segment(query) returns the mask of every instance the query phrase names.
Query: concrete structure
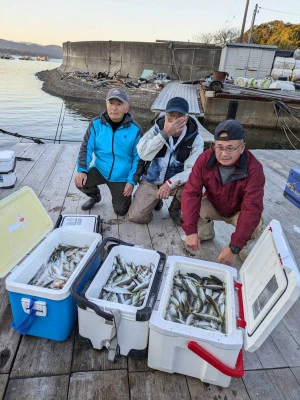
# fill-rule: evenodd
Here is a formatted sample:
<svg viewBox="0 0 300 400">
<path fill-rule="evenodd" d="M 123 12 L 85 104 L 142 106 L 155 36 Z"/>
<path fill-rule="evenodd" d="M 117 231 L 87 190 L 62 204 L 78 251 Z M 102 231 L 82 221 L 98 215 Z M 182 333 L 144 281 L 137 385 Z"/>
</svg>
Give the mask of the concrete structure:
<svg viewBox="0 0 300 400">
<path fill-rule="evenodd" d="M 125 42 L 103 41 L 90 41 L 86 42 L 67 42 L 63 43 L 63 62 L 60 68 L 64 71 L 81 71 L 93 73 L 104 72 L 113 74 L 117 72 L 122 75 L 132 78 L 139 78 L 144 69 L 148 69 L 153 70 L 158 73 L 167 73 L 172 79 L 189 80 L 194 80 L 205 76 L 218 69 L 221 51 L 221 47 L 213 45 L 208 45 L 200 43 L 176 42 L 167 41 L 163 42 Z"/>
</svg>

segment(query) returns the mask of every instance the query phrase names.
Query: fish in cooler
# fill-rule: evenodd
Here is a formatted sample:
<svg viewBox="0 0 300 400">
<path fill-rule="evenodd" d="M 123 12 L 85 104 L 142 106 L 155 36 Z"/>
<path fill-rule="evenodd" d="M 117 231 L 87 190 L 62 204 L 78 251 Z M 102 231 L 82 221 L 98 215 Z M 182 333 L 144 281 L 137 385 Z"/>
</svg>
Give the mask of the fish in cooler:
<svg viewBox="0 0 300 400">
<path fill-rule="evenodd" d="M 42 265 L 37 272 L 31 279 L 27 284 L 53 289 L 62 289 L 85 255 L 88 250 L 87 246 L 83 247 L 79 247 L 68 245 L 62 244 L 56 247 L 46 262 L 42 264 Z"/>
<path fill-rule="evenodd" d="M 105 285 L 103 286 L 98 299 L 139 307 L 142 305 L 147 293 L 147 290 L 149 286 L 153 272 L 155 268 L 154 264 L 152 263 L 148 266 L 140 265 L 136 265 L 132 262 L 128 263 L 119 255 L 115 255 L 113 262 L 113 267 L 109 277 Z"/>
<path fill-rule="evenodd" d="M 225 296 L 226 298 L 225 284 L 218 278 L 212 275 L 208 277 L 201 277 L 195 273 L 181 273 L 179 269 L 175 274 L 173 280 L 173 285 L 168 305 L 166 309 L 165 316 L 166 320 L 178 323 L 213 331 L 219 331 L 225 334 Z"/>
</svg>

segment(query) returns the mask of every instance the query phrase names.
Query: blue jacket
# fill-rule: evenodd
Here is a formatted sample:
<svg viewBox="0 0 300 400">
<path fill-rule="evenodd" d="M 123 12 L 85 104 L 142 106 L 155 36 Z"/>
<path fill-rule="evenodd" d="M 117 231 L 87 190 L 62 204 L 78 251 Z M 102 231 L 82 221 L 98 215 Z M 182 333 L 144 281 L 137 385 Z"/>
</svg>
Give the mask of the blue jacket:
<svg viewBox="0 0 300 400">
<path fill-rule="evenodd" d="M 82 143 L 77 161 L 77 171 L 87 173 L 92 165 L 97 168 L 106 180 L 113 182 L 127 182 L 134 185 L 140 180 L 140 176 L 142 171 L 143 163 L 137 152 L 136 146 L 142 135 L 141 127 L 135 122 L 128 112 L 121 126 L 114 132 L 109 123 L 107 111 L 92 120 L 87 130 Z M 91 165 L 93 154 L 95 155 L 93 164 Z"/>
</svg>

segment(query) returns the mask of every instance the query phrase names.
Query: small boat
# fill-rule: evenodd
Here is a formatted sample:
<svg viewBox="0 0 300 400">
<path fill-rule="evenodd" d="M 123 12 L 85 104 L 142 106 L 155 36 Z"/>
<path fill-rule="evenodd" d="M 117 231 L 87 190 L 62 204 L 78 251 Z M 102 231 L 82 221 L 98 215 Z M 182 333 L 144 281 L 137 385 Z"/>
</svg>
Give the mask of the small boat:
<svg viewBox="0 0 300 400">
<path fill-rule="evenodd" d="M 50 59 L 50 57 L 48 56 L 37 56 L 36 59 L 38 61 L 49 61 Z"/>
<path fill-rule="evenodd" d="M 0 58 L 3 59 L 14 59 L 11 55 L 7 54 L 2 54 L 4 55 L 0 55 Z"/>
<path fill-rule="evenodd" d="M 21 57 L 20 56 L 19 60 L 31 60 L 29 61 L 33 60 L 33 58 L 27 55 L 25 55 Z"/>
</svg>

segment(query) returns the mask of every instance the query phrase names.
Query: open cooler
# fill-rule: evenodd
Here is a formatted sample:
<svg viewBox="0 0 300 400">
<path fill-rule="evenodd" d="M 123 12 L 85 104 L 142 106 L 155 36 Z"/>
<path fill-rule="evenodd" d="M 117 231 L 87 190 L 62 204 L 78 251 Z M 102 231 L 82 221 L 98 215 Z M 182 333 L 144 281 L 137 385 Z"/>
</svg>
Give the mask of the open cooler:
<svg viewBox="0 0 300 400">
<path fill-rule="evenodd" d="M 75 229 L 59 228 L 52 231 L 53 225 L 52 221 L 42 206 L 32 189 L 28 187 L 24 187 L 0 201 L 0 217 L 1 221 L 0 240 L 1 263 L 0 268 L 0 277 L 3 277 L 13 269 L 11 273 L 6 279 L 6 287 L 9 296 L 13 317 L 12 327 L 23 335 L 27 334 L 60 341 L 67 339 L 77 319 L 77 306 L 70 293 L 70 288 L 74 280 L 84 266 L 92 273 L 98 267 L 99 259 L 98 249 L 101 242 L 101 235 L 93 232 L 81 232 Z M 47 261 L 53 252 L 59 245 L 72 246 L 74 255 L 81 249 L 85 248 L 76 264 L 74 270 L 70 270 L 69 275 L 57 289 L 50 287 L 49 282 L 44 285 L 38 286 L 30 283 L 42 266 L 46 265 Z"/>
<path fill-rule="evenodd" d="M 80 335 L 90 340 L 94 348 L 99 349 L 105 347 L 109 349 L 109 360 L 114 361 L 116 354 L 139 356 L 145 356 L 147 352 L 149 329 L 149 321 L 153 307 L 156 301 L 165 261 L 165 255 L 159 252 L 139 247 L 133 245 L 114 238 L 105 238 L 101 245 L 102 251 L 102 261 L 96 274 L 87 284 L 85 289 L 80 292 L 78 288 L 85 276 L 87 271 L 84 269 L 77 278 L 71 288 L 72 294 L 76 301 L 78 306 L 79 330 Z M 152 264 L 152 273 L 146 294 L 140 306 L 124 304 L 103 299 L 99 297 L 103 288 L 106 284 L 112 272 L 116 256 L 121 256 L 129 266 L 132 262 L 135 266 L 143 265 L 147 268 Z M 105 247 L 109 242 L 112 242 L 109 246 Z"/>
<path fill-rule="evenodd" d="M 259 348 L 264 341 L 298 298 L 300 293 L 300 277 L 299 272 L 279 221 L 273 220 L 265 230 L 259 239 L 238 273 L 236 269 L 221 264 L 183 257 L 171 256 L 167 257 L 166 268 L 167 272 L 159 294 L 157 302 L 151 316 L 150 323 L 148 362 L 149 367 L 171 373 L 179 373 L 198 378 L 205 382 L 225 387 L 229 386 L 231 377 L 240 377 L 244 374 L 242 347 L 247 351 L 253 352 Z M 225 289 L 225 307 L 223 317 L 223 327 L 222 331 L 204 328 L 198 326 L 193 326 L 177 320 L 167 320 L 170 312 L 170 298 L 175 294 L 174 281 L 178 275 L 178 270 L 182 276 L 193 276 L 197 275 L 208 279 L 212 276 L 221 282 Z M 201 314 L 201 317 L 210 318 Z"/>
</svg>

